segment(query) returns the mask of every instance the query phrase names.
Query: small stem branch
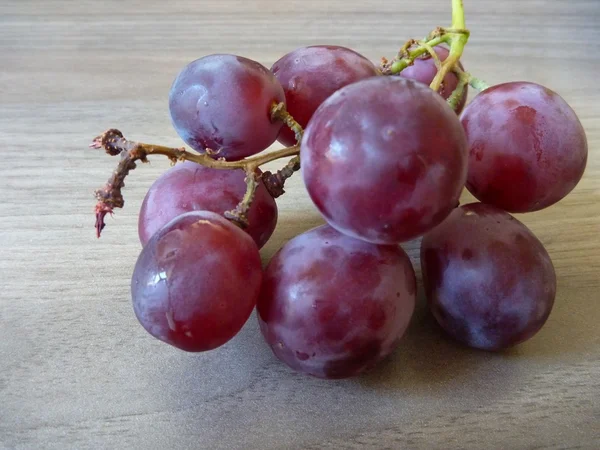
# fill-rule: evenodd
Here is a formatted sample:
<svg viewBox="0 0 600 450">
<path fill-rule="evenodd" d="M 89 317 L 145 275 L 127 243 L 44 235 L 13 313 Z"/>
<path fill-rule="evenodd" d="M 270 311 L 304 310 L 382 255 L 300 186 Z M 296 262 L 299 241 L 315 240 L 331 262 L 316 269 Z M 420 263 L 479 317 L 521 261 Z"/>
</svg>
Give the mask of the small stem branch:
<svg viewBox="0 0 600 450">
<path fill-rule="evenodd" d="M 259 178 L 255 170 L 247 169 L 245 180 L 247 186 L 245 194 L 234 210 L 228 211 L 224 213 L 224 216 L 238 225 L 242 228 L 246 228 L 249 224 L 248 217 L 248 212 L 255 196 L 256 190 L 258 186 L 258 180 Z"/>
<path fill-rule="evenodd" d="M 427 42 L 423 41 L 419 41 L 418 44 L 425 48 L 430 55 L 433 60 L 437 70 L 439 71 L 441 68 L 441 62 L 437 54 L 433 48 L 433 47 L 428 44 Z"/>
<path fill-rule="evenodd" d="M 491 86 L 484 81 L 478 78 L 474 77 L 469 74 L 469 82 L 468 80 L 469 85 L 480 92 L 490 87 Z"/>
<path fill-rule="evenodd" d="M 391 62 L 384 62 L 380 68 L 381 72 L 386 75 L 398 74 L 413 63 L 416 58 L 428 52 L 428 49 L 422 45 L 410 50 L 406 49 L 406 56 L 392 60 Z M 449 41 L 450 36 L 443 33 L 436 35 L 433 33 L 424 43 L 431 47 L 434 47 L 442 43 Z"/>
<path fill-rule="evenodd" d="M 456 111 L 462 99 L 463 94 L 466 86 L 469 82 L 469 75 L 465 72 L 460 69 L 458 65 L 454 67 L 454 71 L 457 75 L 458 79 L 458 83 L 455 89 L 447 100 L 448 105 L 454 110 Z"/>
<path fill-rule="evenodd" d="M 278 104 L 274 104 L 271 111 L 271 120 L 281 120 L 294 132 L 297 144 L 300 144 L 303 134 L 303 128 L 292 116 L 286 109 L 284 103 L 280 103 Z"/>
<path fill-rule="evenodd" d="M 122 208 L 124 205 L 124 200 L 121 191 L 125 185 L 124 181 L 129 172 L 136 168 L 136 160 L 141 159 L 138 155 L 128 151 L 122 153 L 121 159 L 117 167 L 103 188 L 96 190 L 95 195 L 98 202 L 95 209 L 96 219 L 95 226 L 98 239 L 105 226 L 104 218 L 108 214 L 112 215 L 114 208 Z"/>
<path fill-rule="evenodd" d="M 269 171 L 263 173 L 262 179 L 265 186 L 273 198 L 277 198 L 285 193 L 284 187 L 285 181 L 293 175 L 293 173 L 300 169 L 300 156 L 296 155 L 281 169 L 274 174 Z M 287 111 L 283 102 L 273 106 L 272 113 L 272 119 L 278 119 L 283 121 L 295 134 L 297 145 L 300 145 L 303 135 L 303 128 Z"/>
</svg>

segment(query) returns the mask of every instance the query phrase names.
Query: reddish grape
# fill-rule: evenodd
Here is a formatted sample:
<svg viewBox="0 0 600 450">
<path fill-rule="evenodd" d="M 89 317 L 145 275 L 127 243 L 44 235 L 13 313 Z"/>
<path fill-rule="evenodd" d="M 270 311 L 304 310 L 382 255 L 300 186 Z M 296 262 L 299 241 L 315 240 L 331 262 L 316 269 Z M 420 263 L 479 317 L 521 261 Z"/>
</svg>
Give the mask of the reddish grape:
<svg viewBox="0 0 600 450">
<path fill-rule="evenodd" d="M 266 270 L 257 309 L 261 331 L 276 356 L 295 370 L 321 378 L 346 378 L 363 372 L 391 353 L 406 330 L 414 309 L 416 288 L 415 276 L 409 258 L 400 247 L 375 245 L 343 235 L 325 224 L 296 237 L 287 243 L 271 260 Z"/>
<path fill-rule="evenodd" d="M 421 261 L 424 284 L 431 311 L 443 329 L 454 338 L 472 347 L 488 350 L 499 350 L 521 343 L 536 334 L 545 323 L 553 306 L 556 289 L 556 277 L 550 257 L 540 242 L 528 228 L 509 214 L 493 206 L 480 203 L 474 203 L 455 209 L 446 220 L 423 238 L 421 246 Z"/>
<path fill-rule="evenodd" d="M 413 64 L 402 71 L 399 75 L 403 77 L 416 80 L 430 86 L 437 73 L 435 62 L 428 52 L 423 55 L 415 59 Z M 442 85 L 438 91 L 444 99 L 448 99 L 457 86 L 459 81 L 456 73 L 450 72 L 444 78 Z M 442 63 L 448 57 L 449 51 L 446 47 L 440 46 L 436 46 L 434 49 L 439 59 Z M 468 88 L 466 85 L 455 113 L 459 114 L 463 109 L 467 98 Z M 459 67 L 464 70 L 463 66 L 459 62 Z"/>
<path fill-rule="evenodd" d="M 216 213 L 204 211 L 194 211 L 179 216 L 155 233 L 141 252 L 134 270 L 131 286 L 134 311 L 142 326 L 152 335 L 158 339 L 185 351 L 197 352 L 214 349 L 230 340 L 242 327 L 253 310 L 259 294 L 262 276 L 261 262 L 257 247 L 249 235 Z"/>
<path fill-rule="evenodd" d="M 585 132 L 574 111 L 558 94 L 540 85 L 526 82 L 511 82 L 492 87 L 483 91 L 467 106 L 461 118 L 467 136 L 470 152 L 467 188 L 477 199 L 511 212 L 528 212 L 543 209 L 561 200 L 576 186 L 583 174 L 586 165 L 588 152 Z"/>
<path fill-rule="evenodd" d="M 233 209 L 243 197 L 246 189 L 243 170 L 225 170 L 213 169 L 191 162 L 186 161 L 168 170 L 155 181 L 148 191 L 141 207 L 138 223 L 138 230 L 141 243 L 145 245 L 152 235 L 168 222 L 178 216 L 189 211 L 200 210 L 212 211 L 220 214 Z M 249 226 L 245 230 L 260 248 L 267 242 L 275 228 L 277 221 L 277 205 L 261 181 L 248 214 Z"/>
<path fill-rule="evenodd" d="M 322 45 L 300 48 L 285 55 L 274 64 L 271 70 L 282 85 L 286 98 L 287 110 L 302 127 L 306 127 L 313 114 L 320 105 L 336 91 L 347 85 L 366 78 L 378 75 L 378 71 L 371 61 L 354 51 L 344 47 Z M 287 127 L 283 127 L 278 137 L 278 141 L 287 146 L 295 145 L 296 141 L 294 133 Z"/>
<path fill-rule="evenodd" d="M 466 178 L 467 164 L 466 138 L 457 116 L 441 97 L 423 84 L 399 77 L 374 77 L 342 88 L 321 105 L 309 123 L 303 138 L 301 157 L 302 172 L 307 189 L 313 201 L 330 225 L 344 233 L 374 243 L 393 244 L 419 236 L 441 222 L 457 204 Z"/>
<path fill-rule="evenodd" d="M 280 121 L 271 121 L 270 113 L 273 103 L 283 102 L 285 97 L 282 87 L 270 71 L 257 62 L 239 56 L 218 54 L 206 56 L 190 63 L 181 71 L 172 85 L 169 97 L 169 106 L 173 124 L 181 138 L 194 149 L 202 152 L 208 148 L 217 152 L 217 156 L 233 161 L 262 151 L 274 142 L 282 126 Z"/>
</svg>

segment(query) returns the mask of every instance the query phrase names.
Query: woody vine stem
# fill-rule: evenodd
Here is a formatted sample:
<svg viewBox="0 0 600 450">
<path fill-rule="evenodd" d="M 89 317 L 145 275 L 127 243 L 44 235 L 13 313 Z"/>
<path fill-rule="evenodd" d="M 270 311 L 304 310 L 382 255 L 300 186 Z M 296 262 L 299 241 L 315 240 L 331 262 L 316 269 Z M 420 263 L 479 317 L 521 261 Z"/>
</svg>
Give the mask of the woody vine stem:
<svg viewBox="0 0 600 450">
<path fill-rule="evenodd" d="M 136 161 L 147 162 L 148 155 L 163 155 L 170 159 L 174 165 L 177 161 L 191 161 L 210 168 L 220 169 L 245 170 L 246 193 L 234 210 L 225 213 L 225 217 L 243 228 L 248 225 L 247 213 L 252 203 L 256 189 L 261 179 L 271 196 L 277 197 L 283 194 L 285 181 L 296 171 L 300 169 L 300 156 L 303 129 L 286 110 L 283 103 L 271 105 L 271 121 L 281 121 L 295 133 L 296 145 L 286 148 L 250 157 L 237 161 L 228 161 L 218 157 L 218 153 L 208 149 L 202 155 L 183 148 L 174 148 L 131 141 L 127 140 L 119 130 L 110 129 L 94 139 L 90 147 L 98 149 L 103 148 L 109 155 L 120 155 L 121 159 L 117 167 L 105 185 L 94 193 L 98 201 L 95 209 L 96 217 L 96 227 L 98 238 L 105 225 L 105 215 L 113 213 L 114 208 L 121 208 L 125 205 L 122 193 L 125 178 L 136 166 Z M 458 63 L 469 37 L 469 32 L 466 28 L 462 0 L 452 0 L 452 24 L 450 28 L 436 28 L 423 40 L 408 40 L 393 60 L 382 59 L 380 70 L 383 75 L 396 75 L 414 63 L 415 59 L 427 53 L 434 59 L 438 71 L 430 86 L 435 91 L 439 90 L 446 75 L 451 71 L 457 74 L 459 82 L 456 88 L 448 100 L 450 106 L 455 110 L 467 84 L 480 91 L 489 87 L 484 82 L 461 70 Z M 292 157 L 284 167 L 275 173 L 268 172 L 260 173 L 257 168 L 274 160 Z M 441 63 L 432 47 L 445 43 L 450 48 L 449 56 Z"/>
</svg>

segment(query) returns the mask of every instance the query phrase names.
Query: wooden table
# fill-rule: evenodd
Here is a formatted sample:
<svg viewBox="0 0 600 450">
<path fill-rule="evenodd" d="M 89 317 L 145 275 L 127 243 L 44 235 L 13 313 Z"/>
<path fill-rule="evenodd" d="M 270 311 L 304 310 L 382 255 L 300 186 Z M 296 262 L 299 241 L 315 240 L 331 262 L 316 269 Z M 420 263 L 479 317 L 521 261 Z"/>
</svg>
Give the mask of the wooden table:
<svg viewBox="0 0 600 450">
<path fill-rule="evenodd" d="M 15 449 L 191 449 L 476 448 L 600 448 L 600 99 L 599 78 L 600 4 L 597 0 L 465 1 L 472 39 L 462 60 L 467 68 L 490 83 L 524 79 L 540 82 L 561 93 L 578 113 L 589 136 L 590 158 L 585 178 L 568 198 L 550 209 L 520 217 L 546 245 L 559 275 L 556 304 L 547 325 L 534 339 L 506 353 L 492 354 L 467 349 L 446 340 L 423 307 L 423 296 L 407 336 L 392 357 L 369 375 L 345 381 L 328 382 L 297 375 L 276 360 L 263 342 L 254 315 L 238 336 L 217 351 L 195 355 L 177 351 L 151 338 L 137 323 L 130 304 L 129 280 L 140 246 L 137 239 L 137 212 L 148 186 L 169 164 L 160 158 L 131 174 L 125 191 L 127 207 L 110 220 L 101 241 L 94 238 L 93 190 L 103 184 L 117 161 L 86 146 L 93 136 L 116 125 L 132 139 L 181 145 L 168 116 L 167 95 L 173 78 L 183 65 L 202 55 L 218 52 L 238 53 L 270 65 L 283 54 L 299 46 L 326 42 L 349 46 L 376 60 L 383 55 L 392 56 L 407 37 L 424 37 L 434 26 L 449 24 L 450 0 L 302 0 L 112 1 L 4 0 L 0 5 L 0 411 L 0 448 Z M 322 222 L 296 175 L 280 202 L 280 222 L 271 242 L 261 251 L 265 262 L 287 239 Z M 418 241 L 405 245 L 418 269 Z"/>
</svg>

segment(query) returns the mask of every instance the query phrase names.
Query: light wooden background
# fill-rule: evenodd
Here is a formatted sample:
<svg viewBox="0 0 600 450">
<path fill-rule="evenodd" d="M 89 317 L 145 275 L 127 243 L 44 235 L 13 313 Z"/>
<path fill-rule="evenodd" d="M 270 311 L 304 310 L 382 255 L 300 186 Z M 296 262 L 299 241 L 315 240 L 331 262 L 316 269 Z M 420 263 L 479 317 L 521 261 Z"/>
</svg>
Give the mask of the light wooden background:
<svg viewBox="0 0 600 450">
<path fill-rule="evenodd" d="M 424 37 L 434 26 L 449 24 L 450 0 L 252 0 L 110 1 L 2 0 L 0 10 L 0 448 L 7 449 L 231 449 L 377 449 L 600 448 L 600 95 L 599 80 L 600 2 L 596 0 L 464 0 L 472 38 L 463 60 L 466 67 L 490 83 L 525 79 L 539 82 L 561 93 L 577 111 L 589 136 L 590 162 L 584 179 L 568 199 L 548 210 L 520 217 L 545 243 L 558 272 L 557 304 L 545 328 L 534 339 L 504 354 L 491 354 L 465 349 L 445 339 L 423 307 L 423 296 L 410 330 L 393 357 L 369 375 L 348 381 L 327 382 L 294 374 L 272 356 L 258 332 L 254 315 L 239 336 L 219 350 L 197 355 L 182 353 L 152 339 L 136 322 L 129 299 L 129 277 L 139 251 L 135 218 L 146 189 L 169 164 L 160 158 L 132 173 L 126 185 L 126 208 L 109 221 L 102 240 L 94 238 L 93 190 L 104 183 L 117 160 L 86 148 L 92 136 L 117 125 L 129 138 L 180 146 L 180 142 L 168 119 L 167 94 L 174 76 L 188 61 L 209 53 L 232 52 L 256 59 L 268 66 L 291 49 L 308 44 L 329 43 L 349 46 L 373 59 L 392 55 L 407 37 Z M 280 204 L 280 220 L 276 233 L 262 253 L 265 261 L 289 238 L 322 222 L 295 176 Z M 418 269 L 418 241 L 405 245 Z"/>
</svg>

